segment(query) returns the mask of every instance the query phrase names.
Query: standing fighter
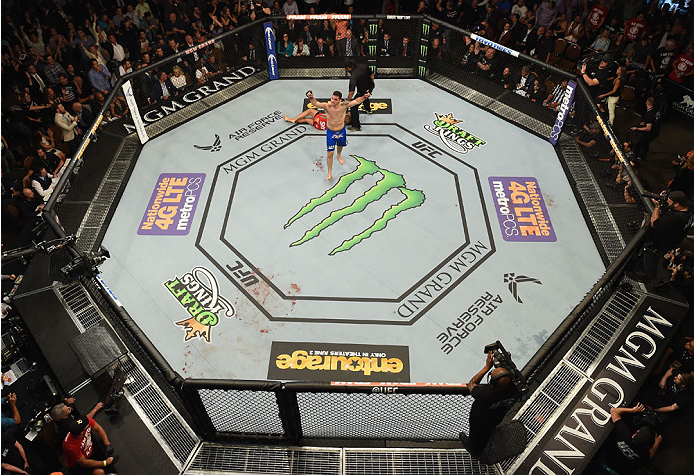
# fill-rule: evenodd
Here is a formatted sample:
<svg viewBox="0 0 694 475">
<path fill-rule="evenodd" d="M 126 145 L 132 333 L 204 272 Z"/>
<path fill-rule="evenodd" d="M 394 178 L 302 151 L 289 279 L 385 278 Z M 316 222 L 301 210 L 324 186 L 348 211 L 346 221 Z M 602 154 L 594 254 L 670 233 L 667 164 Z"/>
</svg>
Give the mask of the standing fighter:
<svg viewBox="0 0 694 475">
<path fill-rule="evenodd" d="M 327 180 L 332 180 L 332 166 L 335 147 L 337 144 L 337 156 L 340 164 L 345 164 L 341 154 L 343 147 L 347 145 L 345 121 L 345 116 L 348 108 L 357 106 L 370 97 L 368 89 L 363 96 L 351 101 L 342 101 L 342 92 L 338 91 L 334 92 L 329 103 L 322 103 L 317 101 L 310 90 L 306 94 L 311 103 L 316 107 L 324 110 L 327 117 L 326 139 L 327 143 L 327 165 L 328 171 Z"/>
<path fill-rule="evenodd" d="M 355 93 L 355 88 L 357 96 L 361 96 L 365 92 L 372 92 L 375 86 L 374 77 L 366 64 L 358 64 L 352 59 L 348 59 L 345 64 L 346 70 L 350 73 L 349 92 L 347 100 L 351 100 Z M 359 116 L 359 106 L 351 108 L 352 123 L 349 131 L 361 131 L 361 126 Z M 369 101 L 367 100 L 364 105 L 366 113 L 371 113 Z"/>
</svg>

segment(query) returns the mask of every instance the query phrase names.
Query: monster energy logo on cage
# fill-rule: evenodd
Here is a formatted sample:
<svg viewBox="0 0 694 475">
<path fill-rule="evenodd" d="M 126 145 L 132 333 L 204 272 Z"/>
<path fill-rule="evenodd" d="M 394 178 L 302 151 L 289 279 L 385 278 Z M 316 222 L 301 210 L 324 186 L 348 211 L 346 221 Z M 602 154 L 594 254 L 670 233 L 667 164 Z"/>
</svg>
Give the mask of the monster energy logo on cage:
<svg viewBox="0 0 694 475">
<path fill-rule="evenodd" d="M 420 77 L 424 77 L 426 74 L 426 66 L 424 65 L 420 65 L 419 68 L 419 75 Z"/>
<path fill-rule="evenodd" d="M 430 29 L 430 24 L 426 23 L 423 23 L 422 26 L 422 32 L 423 36 L 428 36 Z"/>
<path fill-rule="evenodd" d="M 350 186 L 354 183 L 369 175 L 380 173 L 383 177 L 373 186 L 347 206 L 333 211 L 317 225 L 305 232 L 302 238 L 290 244 L 290 247 L 298 246 L 318 236 L 323 230 L 336 223 L 344 217 L 362 212 L 370 204 L 376 202 L 392 190 L 396 190 L 403 195 L 402 200 L 386 209 L 380 217 L 374 221 L 372 225 L 343 242 L 329 253 L 330 255 L 349 250 L 375 233 L 384 229 L 388 222 L 396 218 L 401 212 L 421 206 L 425 200 L 425 196 L 422 191 L 408 189 L 403 176 L 377 166 L 375 162 L 355 155 L 350 155 L 360 163 L 356 170 L 341 177 L 336 184 L 322 195 L 312 199 L 305 205 L 284 225 L 285 229 L 300 218 L 307 215 L 320 205 L 328 203 L 338 196 L 347 192 Z"/>
<path fill-rule="evenodd" d="M 422 45 L 420 47 L 420 56 L 427 56 L 428 48 L 428 46 Z"/>
<path fill-rule="evenodd" d="M 375 65 L 371 65 L 370 67 L 369 65 L 370 70 L 372 73 L 376 73 L 376 67 Z"/>
<path fill-rule="evenodd" d="M 377 31 L 378 25 L 377 23 L 370 23 L 369 26 L 369 32 L 370 36 L 371 36 L 375 35 Z"/>
<path fill-rule="evenodd" d="M 374 55 L 376 54 L 376 45 L 369 45 L 369 55 L 373 56 Z"/>
</svg>

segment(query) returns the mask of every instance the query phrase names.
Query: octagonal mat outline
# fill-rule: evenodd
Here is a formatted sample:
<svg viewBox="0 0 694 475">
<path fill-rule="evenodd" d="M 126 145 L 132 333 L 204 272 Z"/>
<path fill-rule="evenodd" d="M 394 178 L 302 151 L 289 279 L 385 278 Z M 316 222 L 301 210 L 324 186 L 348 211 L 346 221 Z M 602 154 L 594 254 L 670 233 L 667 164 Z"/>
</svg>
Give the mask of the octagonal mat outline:
<svg viewBox="0 0 694 475">
<path fill-rule="evenodd" d="M 385 299 L 287 295 L 283 292 L 226 239 L 225 233 L 236 186 L 241 172 L 262 161 L 291 144 L 305 137 L 324 137 L 322 133 L 305 133 L 268 152 L 261 158 L 237 171 L 234 177 L 222 228 L 219 238 L 253 273 L 258 276 L 284 301 L 297 301 L 360 302 L 398 303 L 402 301 L 448 263 L 471 243 L 465 212 L 463 205 L 458 173 L 451 170 L 446 166 L 434 160 L 432 154 L 444 155 L 470 169 L 477 187 L 479 201 L 473 200 L 473 204 L 480 207 L 485 224 L 484 228 L 489 242 L 489 251 L 462 273 L 456 280 L 412 318 L 399 321 L 364 319 L 318 318 L 272 315 L 245 287 L 240 277 L 250 275 L 251 271 L 237 271 L 228 265 L 224 266 L 207 251 L 201 243 L 219 174 L 224 165 L 248 154 L 261 144 L 256 144 L 222 163 L 217 166 L 196 239 L 195 245 L 237 288 L 257 309 L 271 321 L 311 322 L 316 323 L 343 323 L 397 325 L 411 325 L 468 277 L 471 273 L 496 252 L 496 248 L 478 170 L 474 166 L 451 154 L 397 123 L 377 123 L 364 125 L 378 127 L 393 126 L 428 146 L 427 151 L 419 150 L 386 133 L 361 134 L 357 137 L 387 137 L 453 176 L 465 235 L 465 242 L 407 290 L 400 297 Z M 295 125 L 266 139 L 267 142 L 302 125 Z M 424 152 L 429 152 L 430 156 L 426 156 Z"/>
</svg>

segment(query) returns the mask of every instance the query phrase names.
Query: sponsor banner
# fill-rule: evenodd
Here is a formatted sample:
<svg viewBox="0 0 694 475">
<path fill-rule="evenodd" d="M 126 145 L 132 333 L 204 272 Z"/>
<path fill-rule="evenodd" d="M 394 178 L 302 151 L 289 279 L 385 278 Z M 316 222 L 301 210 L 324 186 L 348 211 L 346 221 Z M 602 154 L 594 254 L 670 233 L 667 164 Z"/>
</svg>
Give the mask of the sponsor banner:
<svg viewBox="0 0 694 475">
<path fill-rule="evenodd" d="M 672 105 L 674 110 L 683 114 L 691 118 L 694 118 L 694 100 L 692 95 L 684 94 L 682 100 L 678 102 L 674 102 Z"/>
<path fill-rule="evenodd" d="M 369 98 L 371 113 L 378 114 L 392 114 L 392 99 Z M 308 99 L 304 99 L 303 105 L 303 109 L 317 109 Z M 365 112 L 364 102 L 358 106 L 361 112 Z M 330 102 L 330 97 L 325 99 L 316 99 L 320 102 Z"/>
<path fill-rule="evenodd" d="M 454 117 L 452 112 L 445 115 L 434 112 L 436 118 L 431 125 L 426 123 L 423 127 L 426 131 L 434 135 L 438 136 L 446 147 L 454 152 L 461 154 L 466 154 L 470 151 L 482 146 L 486 144 L 486 141 L 474 135 L 457 125 L 464 121 Z"/>
<path fill-rule="evenodd" d="M 595 370 L 584 383 L 585 388 L 577 392 L 568 408 L 562 410 L 561 416 L 550 428 L 542 439 L 514 472 L 533 475 L 584 473 L 584 469 L 609 434 L 613 426 L 610 413 L 611 408 L 635 405 L 634 397 L 663 352 L 686 313 L 686 306 L 647 296 L 636 310 L 634 316 Z"/>
<path fill-rule="evenodd" d="M 137 231 L 138 235 L 187 235 L 190 230 L 193 218 L 202 190 L 206 174 L 200 173 L 164 173 L 159 176 L 150 200 Z"/>
<path fill-rule="evenodd" d="M 119 307 L 124 307 L 112 291 L 107 285 L 100 275 L 96 274 L 95 277 L 98 282 L 106 292 L 111 298 L 115 305 Z"/>
<path fill-rule="evenodd" d="M 536 179 L 532 177 L 489 177 L 489 182 L 494 199 L 495 207 L 498 217 L 503 239 L 507 241 L 522 242 L 553 242 L 557 240 L 542 194 Z"/>
<path fill-rule="evenodd" d="M 284 116 L 282 112 L 277 110 L 256 120 L 241 128 L 229 134 L 230 139 L 240 140 L 247 137 L 256 132 L 275 122 L 284 122 Z"/>
<path fill-rule="evenodd" d="M 189 272 L 180 277 L 177 275 L 172 279 L 165 282 L 164 286 L 189 315 L 185 320 L 175 322 L 186 330 L 185 342 L 196 336 L 209 344 L 211 327 L 216 326 L 223 317 L 229 318 L 235 316 L 236 312 L 233 304 L 227 299 L 220 295 L 218 280 L 210 270 L 199 266 L 194 268 Z"/>
<path fill-rule="evenodd" d="M 269 80 L 274 80 L 279 78 L 278 65 L 277 57 L 275 48 L 276 42 L 276 38 L 274 28 L 272 22 L 267 22 L 263 24 L 264 36 L 267 52 L 267 56 L 269 76 Z"/>
<path fill-rule="evenodd" d="M 569 81 L 560 106 L 559 105 L 558 113 L 548 140 L 552 145 L 556 146 L 557 143 L 562 130 L 572 106 L 575 94 L 577 84 L 573 81 Z"/>
<path fill-rule="evenodd" d="M 471 36 L 472 39 L 481 43 L 485 45 L 493 48 L 515 57 L 519 57 L 519 52 L 514 50 L 495 42 L 483 37 L 477 35 L 473 33 Z"/>
<path fill-rule="evenodd" d="M 136 102 L 134 96 L 131 81 L 129 80 L 122 85 L 123 92 L 126 99 L 126 101 L 131 112 L 131 116 L 138 136 L 142 144 L 145 144 L 149 138 L 146 131 Z"/>
<path fill-rule="evenodd" d="M 181 95 L 175 96 L 167 101 L 161 102 L 154 108 L 141 115 L 141 117 L 146 125 L 156 122 L 171 114 L 203 99 L 261 71 L 248 64 L 232 72 L 226 72 L 214 77 L 214 79 L 203 84 Z M 128 134 L 136 132 L 136 126 L 130 123 L 122 122 L 123 126 Z"/>
<path fill-rule="evenodd" d="M 410 382 L 409 348 L 406 346 L 320 343 L 280 342 L 272 341 L 268 375 L 269 380 L 306 380 L 330 382 L 335 381 L 374 382 Z"/>
<path fill-rule="evenodd" d="M 351 14 L 300 14 L 298 15 L 287 15 L 286 18 L 288 20 L 296 20 L 300 21 L 313 20 L 351 20 Z"/>
</svg>

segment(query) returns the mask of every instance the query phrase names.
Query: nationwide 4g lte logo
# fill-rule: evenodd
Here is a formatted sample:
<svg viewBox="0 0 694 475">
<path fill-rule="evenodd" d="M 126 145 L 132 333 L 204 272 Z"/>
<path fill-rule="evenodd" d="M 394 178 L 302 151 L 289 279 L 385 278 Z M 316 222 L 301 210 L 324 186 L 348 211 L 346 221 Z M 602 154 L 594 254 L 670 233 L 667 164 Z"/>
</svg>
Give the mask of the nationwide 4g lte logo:
<svg viewBox="0 0 694 475">
<path fill-rule="evenodd" d="M 378 201 L 392 190 L 401 194 L 402 198 L 399 202 L 391 206 L 377 219 L 369 227 L 347 239 L 329 253 L 331 255 L 352 249 L 356 245 L 367 239 L 374 233 L 383 230 L 391 220 L 395 219 L 401 212 L 421 206 L 426 201 L 423 191 L 408 189 L 403 176 L 378 166 L 375 161 L 371 161 L 359 156 L 352 155 L 359 163 L 358 167 L 352 172 L 341 177 L 335 185 L 320 196 L 312 199 L 307 203 L 285 224 L 284 228 L 287 228 L 300 218 L 309 214 L 318 206 L 328 203 L 340 195 L 346 193 L 351 185 L 366 176 L 379 173 L 382 177 L 375 184 L 347 206 L 333 211 L 319 223 L 305 232 L 302 238 L 290 244 L 291 247 L 300 245 L 316 237 L 325 229 L 347 216 L 362 212 L 370 204 Z"/>
<path fill-rule="evenodd" d="M 186 329 L 185 342 L 196 336 L 210 343 L 210 328 L 216 326 L 222 316 L 229 318 L 235 316 L 235 306 L 220 294 L 218 282 L 214 275 L 207 269 L 203 267 L 194 267 L 191 272 L 186 273 L 181 277 L 177 276 L 163 284 L 184 309 L 189 313 L 190 317 L 182 321 L 176 322 L 176 325 L 181 325 Z"/>
<path fill-rule="evenodd" d="M 433 121 L 433 125 L 427 124 L 423 126 L 426 131 L 434 135 L 439 136 L 445 146 L 456 153 L 465 154 L 474 149 L 485 145 L 486 141 L 457 126 L 456 124 L 463 123 L 463 119 L 456 119 L 451 112 L 445 115 L 434 112 L 437 119 Z"/>
</svg>

